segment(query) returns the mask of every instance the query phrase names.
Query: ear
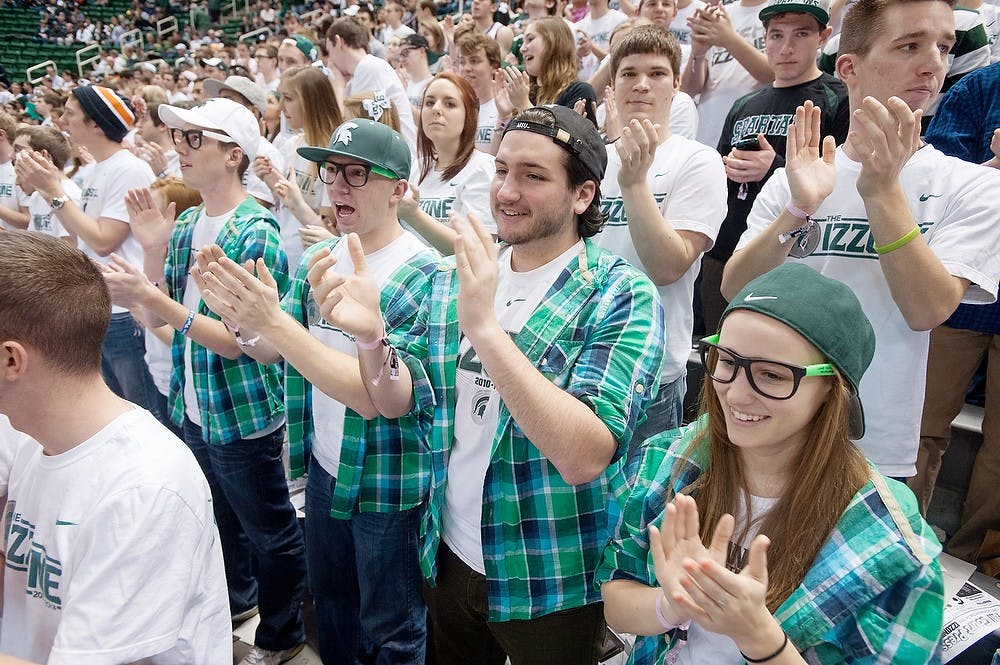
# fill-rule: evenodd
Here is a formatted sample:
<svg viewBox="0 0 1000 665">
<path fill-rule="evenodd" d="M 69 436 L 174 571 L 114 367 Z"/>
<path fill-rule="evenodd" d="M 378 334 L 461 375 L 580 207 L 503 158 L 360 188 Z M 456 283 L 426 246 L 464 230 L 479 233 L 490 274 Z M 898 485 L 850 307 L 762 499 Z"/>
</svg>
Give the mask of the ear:
<svg viewBox="0 0 1000 665">
<path fill-rule="evenodd" d="M 405 195 L 409 188 L 408 182 L 404 178 L 396 181 L 389 201 L 391 206 L 397 204 Z"/>
<path fill-rule="evenodd" d="M 28 368 L 29 361 L 28 354 L 26 347 L 19 342 L 11 340 L 0 342 L 0 379 L 8 383 L 12 383 L 23 377 Z"/>
<path fill-rule="evenodd" d="M 832 34 L 833 30 L 832 26 L 828 26 L 820 31 L 820 49 L 824 46 Z"/>
<path fill-rule="evenodd" d="M 573 210 L 575 214 L 580 215 L 589 207 L 593 200 L 597 189 L 597 184 L 592 180 L 587 180 L 577 188 L 576 196 L 573 205 Z"/>
<path fill-rule="evenodd" d="M 855 54 L 844 54 L 839 56 L 836 61 L 835 70 L 838 77 L 843 81 L 845 85 L 851 85 L 857 78 L 858 73 L 857 71 L 859 63 L 859 56 Z"/>
</svg>

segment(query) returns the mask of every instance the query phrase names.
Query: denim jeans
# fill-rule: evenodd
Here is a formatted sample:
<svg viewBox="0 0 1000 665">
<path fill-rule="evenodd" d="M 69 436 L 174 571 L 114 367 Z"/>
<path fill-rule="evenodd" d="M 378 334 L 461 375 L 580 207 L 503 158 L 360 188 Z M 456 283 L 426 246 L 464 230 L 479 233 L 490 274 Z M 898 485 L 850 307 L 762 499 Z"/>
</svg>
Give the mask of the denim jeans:
<svg viewBox="0 0 1000 665">
<path fill-rule="evenodd" d="M 423 665 L 426 645 L 426 611 L 422 593 L 423 582 L 418 559 L 418 535 L 420 507 L 392 513 L 358 513 L 346 521 L 329 516 L 335 480 L 314 457 L 310 463 L 306 488 L 305 525 L 309 583 L 317 614 L 320 659 L 327 665 L 366 663 Z"/>
<path fill-rule="evenodd" d="M 110 325 L 103 344 L 102 353 L 102 373 L 105 381 L 115 394 L 150 411 L 159 419 L 162 415 L 158 411 L 157 389 L 144 359 L 145 351 L 145 339 L 143 329 L 128 312 L 120 312 L 112 315 Z"/>
<path fill-rule="evenodd" d="M 260 621 L 255 638 L 255 645 L 268 650 L 285 650 L 305 641 L 302 607 L 306 577 L 304 541 L 294 510 L 290 502 L 282 458 L 283 428 L 258 439 L 242 439 L 223 445 L 210 445 L 204 440 L 201 428 L 185 418 L 183 425 L 184 438 L 205 474 L 212 492 L 215 517 L 220 534 L 229 591 L 231 613 L 236 614 L 259 605 Z"/>
<path fill-rule="evenodd" d="M 687 387 L 686 382 L 686 373 L 670 383 L 660 385 L 657 396 L 651 401 L 646 410 L 646 419 L 635 431 L 630 442 L 626 470 L 636 469 L 641 459 L 645 441 L 656 434 L 680 427 L 683 419 L 683 405 Z"/>
</svg>

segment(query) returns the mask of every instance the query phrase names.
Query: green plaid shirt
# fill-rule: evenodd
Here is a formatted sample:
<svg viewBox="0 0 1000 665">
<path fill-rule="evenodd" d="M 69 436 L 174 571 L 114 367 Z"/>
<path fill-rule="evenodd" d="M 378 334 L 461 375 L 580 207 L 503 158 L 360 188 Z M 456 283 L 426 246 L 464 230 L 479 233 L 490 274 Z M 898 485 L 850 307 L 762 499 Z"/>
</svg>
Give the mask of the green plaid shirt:
<svg viewBox="0 0 1000 665">
<path fill-rule="evenodd" d="M 345 519 L 357 512 L 396 512 L 419 505 L 426 497 L 430 480 L 429 457 L 422 441 L 427 431 L 413 414 L 393 420 L 380 417 L 368 421 L 348 407 L 345 414 L 342 447 L 330 515 Z M 410 330 L 440 259 L 434 250 L 428 249 L 415 255 L 393 273 L 381 290 L 381 307 L 390 339 L 396 341 L 399 332 Z M 314 434 L 312 415 L 312 386 L 293 366 L 287 365 L 285 377 L 285 392 L 292 478 L 299 477 L 306 471 Z M 314 245 L 306 250 L 283 302 L 283 309 L 306 328 L 320 318 L 307 278 L 309 261 L 321 249 L 336 246 L 340 239 L 336 238 Z"/>
<path fill-rule="evenodd" d="M 548 459 L 525 436 L 501 401 L 490 465 L 484 483 L 481 532 L 491 621 L 527 619 L 600 601 L 592 579 L 609 534 L 606 509 L 612 482 L 633 432 L 658 386 L 664 346 L 662 314 L 655 288 L 645 275 L 587 240 L 586 250 L 563 270 L 514 341 L 535 367 L 557 386 L 589 405 L 612 433 L 620 447 L 607 471 L 589 484 L 569 486 Z M 421 566 L 426 577 L 434 584 L 449 455 L 453 443 L 456 397 L 455 381 L 460 339 L 457 311 L 458 278 L 453 260 L 441 265 L 415 324 L 399 348 L 414 381 L 415 412 L 430 420 L 431 490 L 422 525 Z"/>
<path fill-rule="evenodd" d="M 827 665 L 846 663 L 898 663 L 908 665 L 939 663 L 938 642 L 942 629 L 944 602 L 942 573 L 937 559 L 942 547 L 920 515 L 913 495 L 904 484 L 886 479 L 872 467 L 870 479 L 852 499 L 799 586 L 774 614 L 792 643 L 808 663 Z M 647 530 L 649 523 L 659 524 L 667 501 L 698 478 L 706 464 L 706 445 L 685 458 L 687 448 L 707 422 L 706 417 L 680 430 L 665 432 L 648 439 L 634 487 L 620 514 L 618 533 L 607 546 L 597 576 L 597 584 L 622 578 L 657 587 Z M 664 662 L 665 654 L 678 644 L 676 631 L 670 635 L 637 637 L 630 663 L 645 665 Z"/>
<path fill-rule="evenodd" d="M 224 444 L 247 437 L 268 427 L 283 413 L 282 374 L 280 365 L 262 365 L 245 354 L 234 360 L 229 360 L 191 340 L 191 364 L 203 434 L 209 444 Z M 228 257 L 241 264 L 249 259 L 263 258 L 277 281 L 279 290 L 283 293 L 287 285 L 287 259 L 281 245 L 277 221 L 271 213 L 249 196 L 237 208 L 218 235 L 216 242 Z M 188 272 L 193 260 L 191 244 L 194 227 L 203 210 L 203 205 L 187 209 L 179 218 L 171 238 L 165 265 L 165 276 L 169 294 L 176 301 L 183 302 Z M 185 415 L 184 395 L 186 338 L 175 330 L 172 343 L 172 373 L 170 389 L 171 420 L 180 427 Z M 219 320 L 200 300 L 197 313 Z"/>
</svg>

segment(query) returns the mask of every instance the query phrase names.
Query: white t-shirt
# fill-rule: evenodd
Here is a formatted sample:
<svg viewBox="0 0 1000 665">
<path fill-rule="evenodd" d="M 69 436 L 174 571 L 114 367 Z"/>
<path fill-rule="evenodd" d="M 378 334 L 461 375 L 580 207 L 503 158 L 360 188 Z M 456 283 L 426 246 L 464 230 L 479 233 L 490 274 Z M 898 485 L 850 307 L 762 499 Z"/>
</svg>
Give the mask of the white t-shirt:
<svg viewBox="0 0 1000 665">
<path fill-rule="evenodd" d="M 235 212 L 235 208 L 217 216 L 209 216 L 202 211 L 195 223 L 192 233 L 191 244 L 192 252 L 196 251 L 206 245 L 216 243 L 221 230 Z M 194 424 L 200 427 L 202 423 L 195 387 L 192 365 L 192 342 L 188 336 L 185 340 L 185 352 L 184 381 L 183 398 L 187 417 Z M 187 309 L 198 312 L 201 302 L 201 293 L 195 280 L 188 279 L 185 286 L 182 303 Z"/>
<path fill-rule="evenodd" d="M 441 171 L 431 170 L 418 186 L 421 210 L 442 223 L 448 224 L 450 212 L 466 215 L 472 211 L 492 234 L 496 234 L 497 228 L 491 211 L 490 196 L 490 187 L 495 174 L 495 162 L 493 156 L 473 149 L 469 162 L 455 177 L 447 181 L 443 180 Z"/>
<path fill-rule="evenodd" d="M 697 10 L 706 7 L 706 3 L 701 0 L 692 0 L 686 7 L 677 9 L 677 12 L 669 27 L 669 31 L 677 38 L 678 42 L 682 47 L 687 46 L 689 52 L 691 44 L 691 30 L 687 22 L 688 19 L 694 15 Z"/>
<path fill-rule="evenodd" d="M 838 148 L 835 161 L 837 177 L 834 190 L 812 217 L 820 225 L 821 242 L 815 251 L 801 261 L 829 277 L 840 280 L 853 289 L 877 335 L 875 355 L 859 386 L 860 396 L 866 415 L 866 433 L 857 445 L 888 476 L 913 476 L 918 447 L 924 391 L 929 332 L 911 330 L 893 299 L 872 244 L 867 214 L 856 184 L 861 167 Z M 995 301 L 1000 270 L 1000 228 L 996 193 L 1000 191 L 1000 172 L 949 157 L 929 145 L 918 150 L 901 171 L 900 182 L 910 208 L 931 250 L 950 274 L 972 281 L 962 302 L 986 304 Z M 741 251 L 777 217 L 791 199 L 785 169 L 777 169 L 758 195 L 748 220 L 748 228 L 735 249 Z"/>
<path fill-rule="evenodd" d="M 286 179 L 296 182 L 307 205 L 318 213 L 323 202 L 325 186 L 318 176 L 318 165 L 300 156 L 297 152 L 297 148 L 307 145 L 303 134 L 299 134 L 296 138 L 283 146 L 284 175 Z M 302 227 L 302 222 L 283 204 L 279 203 L 275 214 L 279 223 L 279 229 L 283 247 L 288 258 L 289 271 L 293 271 L 297 267 L 303 253 L 304 249 L 299 231 Z"/>
<path fill-rule="evenodd" d="M 6 497 L 13 462 L 19 448 L 24 442 L 26 436 L 12 427 L 6 415 L 0 414 L 0 499 Z M 5 512 L 0 515 L 0 529 L 3 525 L 2 520 Z M 0 543 L 5 542 L 0 537 Z M 0 530 L 0 536 L 4 533 Z"/>
<path fill-rule="evenodd" d="M 670 133 L 694 140 L 696 139 L 699 124 L 698 111 L 694 100 L 687 93 L 677 90 L 674 95 L 669 116 Z M 606 102 L 602 102 L 597 111 L 597 121 L 599 127 L 604 127 L 606 120 Z"/>
<path fill-rule="evenodd" d="M 698 140 L 713 148 L 717 147 L 725 119 L 733 103 L 742 96 L 765 85 L 756 80 L 725 48 L 711 47 L 707 55 L 709 67 L 707 80 L 698 100 L 700 120 L 698 134 Z M 752 6 L 746 6 L 738 1 L 724 6 L 736 33 L 763 52 L 765 31 L 758 15 L 763 3 L 759 1 Z"/>
<path fill-rule="evenodd" d="M 4 576 L 4 619 L 0 635 L 0 652 L 38 663 L 60 664 L 174 663 L 232 663 L 232 631 L 222 554 L 208 484 L 190 450 L 146 411 L 137 408 L 119 416 L 92 437 L 61 455 L 45 456 L 40 445 L 20 446 L 13 464 L 3 533 L 7 560 Z"/>
<path fill-rule="evenodd" d="M 726 198 L 727 181 L 721 157 L 716 151 L 691 139 L 673 135 L 658 146 L 647 176 L 647 182 L 664 218 L 674 229 L 700 233 L 709 238 L 708 250 L 713 245 L 727 212 Z M 665 318 L 666 340 L 664 364 L 661 383 L 668 383 L 684 375 L 691 348 L 693 325 L 692 299 L 695 280 L 700 270 L 701 260 L 699 255 L 681 278 L 669 285 L 657 286 Z M 593 238 L 594 242 L 648 273 L 637 255 L 629 229 L 618 179 L 621 163 L 617 150 L 613 145 L 607 147 L 608 165 L 602 185 L 602 209 L 610 215 L 604 229 Z"/>
<path fill-rule="evenodd" d="M 482 103 L 479 107 L 475 145 L 476 149 L 488 153 L 490 152 L 493 130 L 496 125 L 498 118 L 498 112 L 495 100 L 491 98 L 489 101 Z"/>
<path fill-rule="evenodd" d="M 19 196 L 19 189 L 16 183 L 15 172 L 12 160 L 0 165 L 0 206 L 7 208 L 12 211 L 19 212 L 23 193 Z M 18 228 L 9 224 L 5 221 L 0 221 L 0 228 L 12 230 Z"/>
<path fill-rule="evenodd" d="M 469 566 L 480 573 L 485 574 L 481 535 L 481 526 L 484 482 L 490 460 L 498 422 L 500 398 L 469 340 L 463 334 L 455 380 L 456 396 L 454 439 L 449 460 L 444 509 L 442 515 L 442 537 L 450 549 Z M 511 248 L 504 249 L 499 256 L 499 275 L 494 307 L 498 322 L 514 338 L 537 308 L 553 283 L 565 267 L 584 250 L 584 241 L 580 241 L 552 261 L 531 271 L 515 272 L 511 266 Z"/>
<path fill-rule="evenodd" d="M 406 89 L 408 99 L 411 106 L 420 109 L 424 92 L 427 86 L 433 77 L 432 76 L 420 81 L 410 81 Z"/>
<path fill-rule="evenodd" d="M 155 386 L 161 395 L 169 397 L 169 390 L 172 373 L 172 353 L 170 345 L 163 343 L 151 330 L 145 329 L 145 351 L 144 358 Z M 188 399 L 187 394 L 184 399 Z"/>
<path fill-rule="evenodd" d="M 610 47 L 610 39 L 612 31 L 621 23 L 628 19 L 627 15 L 615 9 L 610 9 L 604 16 L 595 19 L 591 13 L 579 21 L 574 26 L 574 39 L 577 30 L 585 32 L 589 37 L 592 43 L 606 53 Z M 586 81 L 590 79 L 596 71 L 600 62 L 592 53 L 584 59 L 579 74 L 579 78 Z"/>
<path fill-rule="evenodd" d="M 96 163 L 87 174 L 81 186 L 82 210 L 94 220 L 104 217 L 128 224 L 129 218 L 124 202 L 126 193 L 132 189 L 149 187 L 155 180 L 155 176 L 147 163 L 123 148 L 102 161 Z M 116 253 L 134 266 L 143 266 L 143 255 L 141 247 L 133 234 L 130 232 Z M 81 239 L 77 240 L 81 249 L 96 262 L 107 264 L 111 257 L 103 257 L 93 250 Z M 124 308 L 113 305 L 112 311 L 116 313 L 128 311 Z"/>
<path fill-rule="evenodd" d="M 984 3 L 978 10 L 987 34 L 988 42 L 990 46 L 990 64 L 1000 61 L 1000 6 Z"/>
<path fill-rule="evenodd" d="M 312 391 L 312 415 L 315 433 L 312 449 L 313 454 L 327 473 L 334 477 L 338 475 L 343 436 L 343 430 L 346 408 L 344 404 L 331 398 L 315 387 Z M 385 288 L 391 276 L 415 255 L 426 250 L 425 246 L 413 233 L 405 232 L 385 247 L 366 256 L 367 263 L 380 289 Z M 329 347 L 356 358 L 357 348 L 353 337 L 320 318 L 314 322 L 310 316 L 309 332 L 317 339 Z M 331 253 L 338 261 L 330 270 L 339 274 L 353 274 L 354 268 L 346 242 L 339 242 Z"/>
<path fill-rule="evenodd" d="M 675 665 L 742 665 L 746 662 L 736 644 L 730 637 L 704 629 L 696 621 L 692 621 L 687 632 L 688 638 L 678 655 Z M 742 544 L 744 558 L 751 542 L 758 534 L 761 521 L 780 499 L 751 496 L 752 514 L 759 517 L 751 525 Z"/>
<path fill-rule="evenodd" d="M 27 229 L 59 238 L 73 235 L 65 230 L 51 208 L 39 191 L 35 191 L 28 197 L 26 206 L 29 216 L 29 225 Z M 75 183 L 68 179 L 63 179 L 62 188 L 67 197 L 79 206 L 81 198 L 81 190 Z"/>
<path fill-rule="evenodd" d="M 359 62 L 352 77 L 346 84 L 344 93 L 345 97 L 369 91 L 384 91 L 399 115 L 401 132 L 412 153 L 416 155 L 416 141 L 417 133 L 413 115 L 406 92 L 393 68 L 386 61 L 367 53 Z"/>
</svg>

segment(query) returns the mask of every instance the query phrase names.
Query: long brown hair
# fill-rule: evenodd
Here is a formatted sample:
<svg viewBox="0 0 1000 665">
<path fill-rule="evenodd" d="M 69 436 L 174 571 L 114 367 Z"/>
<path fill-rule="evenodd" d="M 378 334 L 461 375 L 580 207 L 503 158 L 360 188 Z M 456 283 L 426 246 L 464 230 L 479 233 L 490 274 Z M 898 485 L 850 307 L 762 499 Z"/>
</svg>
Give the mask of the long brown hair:
<svg viewBox="0 0 1000 665">
<path fill-rule="evenodd" d="M 306 145 L 323 147 L 327 146 L 334 130 L 342 123 L 341 109 L 331 82 L 321 70 L 310 66 L 298 66 L 290 69 L 282 74 L 282 82 L 292 88 L 299 97 L 302 108 L 304 137 Z"/>
<path fill-rule="evenodd" d="M 537 105 L 554 104 L 563 90 L 578 78 L 578 70 L 576 46 L 572 32 L 561 17 L 550 16 L 531 21 L 528 28 L 538 34 L 545 44 L 544 58 L 545 63 L 539 76 L 531 79 L 530 98 Z"/>
<path fill-rule="evenodd" d="M 467 80 L 454 72 L 446 71 L 434 76 L 424 89 L 424 94 L 435 81 L 446 80 L 454 84 L 458 90 L 464 107 L 465 114 L 463 126 L 459 138 L 459 145 L 455 160 L 444 169 L 442 177 L 446 180 L 453 178 L 465 168 L 471 158 L 475 145 L 475 135 L 477 131 L 479 102 L 475 91 Z M 421 167 L 420 182 L 424 180 L 435 164 L 437 157 L 432 141 L 424 133 L 422 120 L 423 102 L 422 97 L 420 115 L 417 119 L 418 130 L 417 151 Z"/>
<path fill-rule="evenodd" d="M 828 379 L 834 382 L 826 400 L 814 417 L 808 437 L 790 475 L 794 479 L 760 524 L 759 532 L 769 537 L 767 607 L 773 614 L 801 582 L 850 501 L 869 477 L 869 468 L 863 455 L 849 439 L 849 413 L 851 394 L 849 386 L 840 375 Z M 701 393 L 701 413 L 708 413 L 708 426 L 692 444 L 688 453 L 708 445 L 710 463 L 704 473 L 684 491 L 695 497 L 700 517 L 700 535 L 704 543 L 710 543 L 716 524 L 724 514 L 739 514 L 740 503 L 748 508 L 751 504 L 739 449 L 729 440 L 723 408 L 710 379 L 706 376 Z M 732 542 L 743 543 L 750 527 L 749 521 L 736 525 Z M 728 563 L 731 568 L 739 565 L 732 552 Z"/>
</svg>

